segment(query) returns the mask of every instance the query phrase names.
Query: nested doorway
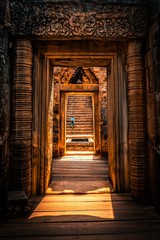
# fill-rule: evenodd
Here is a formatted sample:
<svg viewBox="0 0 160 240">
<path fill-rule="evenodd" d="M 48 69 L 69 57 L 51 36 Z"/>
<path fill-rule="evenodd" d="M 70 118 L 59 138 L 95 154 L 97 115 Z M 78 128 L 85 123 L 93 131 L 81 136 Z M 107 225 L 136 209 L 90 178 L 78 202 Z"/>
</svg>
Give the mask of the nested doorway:
<svg viewBox="0 0 160 240">
<path fill-rule="evenodd" d="M 75 91 L 76 92 L 62 92 L 61 95 L 61 151 L 61 155 L 78 153 L 79 154 L 92 154 L 96 155 L 100 154 L 100 139 L 99 132 L 100 134 L 99 127 L 99 112 L 98 93 L 97 91 L 93 92 Z M 75 120 L 73 128 L 71 125 L 71 117 L 74 117 Z"/>
<path fill-rule="evenodd" d="M 53 129 L 55 130 L 53 136 L 53 141 L 51 142 L 53 153 L 64 155 L 66 150 L 66 126 L 65 116 L 66 96 L 72 93 L 81 94 L 83 93 L 91 95 L 94 100 L 94 113 L 96 117 L 94 124 L 94 151 L 97 154 L 102 152 L 102 145 L 100 141 L 100 134 L 104 133 L 104 140 L 109 142 L 108 143 L 109 177 L 115 189 L 121 189 L 128 188 L 128 167 L 127 138 L 128 129 L 127 126 L 127 107 L 123 107 L 126 103 L 126 83 L 124 65 L 123 60 L 121 55 L 117 56 L 116 50 L 114 48 L 112 53 L 108 51 L 107 45 L 102 49 L 93 48 L 97 51 L 93 56 L 93 50 L 90 50 L 90 57 L 85 48 L 83 54 L 77 48 L 76 56 L 73 57 L 67 50 L 72 48 L 68 48 L 65 42 L 66 55 L 60 55 L 61 51 L 61 48 L 57 48 L 57 52 L 45 60 L 47 63 L 43 64 L 44 68 L 44 73 L 47 72 L 48 76 L 46 77 L 39 71 L 37 69 L 41 69 L 41 61 L 35 70 L 35 90 L 37 86 L 38 91 L 34 93 L 34 105 L 36 110 L 38 105 L 41 111 L 40 117 L 36 114 L 35 116 L 37 120 L 33 119 L 34 138 L 36 141 L 36 136 L 40 136 L 40 147 L 38 146 L 41 151 L 41 159 L 33 158 L 39 163 L 40 167 L 46 165 L 42 169 L 37 165 L 37 170 L 33 166 L 33 171 L 40 171 L 41 177 L 38 179 L 40 183 L 38 183 L 41 187 L 41 192 L 44 192 L 44 185 L 41 179 L 49 179 L 50 177 L 49 170 L 51 169 L 51 165 L 48 160 L 48 149 L 46 149 L 46 138 L 48 142 L 48 132 L 46 126 L 48 122 L 48 102 L 45 107 L 46 96 L 51 96 L 50 91 L 51 89 L 46 79 L 51 79 L 53 87 Z M 107 104 L 108 108 L 102 108 L 109 112 L 103 114 L 109 118 L 104 120 L 103 122 L 100 117 L 99 98 L 104 96 L 105 92 L 100 92 L 96 82 L 97 80 L 92 74 L 92 68 L 95 68 L 95 73 L 100 71 L 103 68 L 107 69 L 107 77 L 108 87 L 105 80 L 102 76 L 98 80 L 102 78 L 101 86 L 108 94 Z M 88 84 L 87 83 L 67 82 L 68 79 L 72 79 L 75 73 L 82 71 L 84 78 L 90 74 L 92 82 Z M 42 124 L 39 128 L 42 129 L 40 134 L 36 123 Z M 37 180 L 33 179 L 35 187 L 37 184 Z M 104 122 L 108 124 L 108 132 L 104 123 Z M 35 66 L 38 65 L 35 56 Z M 40 96 L 42 96 L 42 102 L 39 101 Z M 45 188 L 48 187 L 48 180 L 45 186 Z M 53 70 L 54 74 L 47 69 Z M 40 79 L 40 85 L 37 79 Z M 70 67 L 70 71 L 66 70 Z M 72 73 L 68 77 L 68 73 Z M 49 94 L 45 94 L 48 90 Z M 37 77 L 42 76 L 41 79 Z"/>
<path fill-rule="evenodd" d="M 95 121 L 94 100 L 94 95 L 91 93 L 85 93 L 81 92 L 83 93 L 72 93 L 66 94 L 65 118 L 65 153 L 70 153 L 70 154 L 78 152 L 83 154 L 86 153 L 94 154 L 95 152 Z"/>
</svg>

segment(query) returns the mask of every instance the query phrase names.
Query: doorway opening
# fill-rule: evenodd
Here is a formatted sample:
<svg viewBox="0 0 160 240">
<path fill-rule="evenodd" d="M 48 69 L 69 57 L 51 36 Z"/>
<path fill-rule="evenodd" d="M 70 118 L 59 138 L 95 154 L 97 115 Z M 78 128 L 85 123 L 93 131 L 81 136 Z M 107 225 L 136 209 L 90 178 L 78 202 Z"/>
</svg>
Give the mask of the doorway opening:
<svg viewBox="0 0 160 240">
<path fill-rule="evenodd" d="M 42 193 L 45 185 L 45 191 L 51 179 L 51 171 L 55 163 L 51 160 L 65 155 L 67 151 L 70 143 L 83 144 L 88 145 L 90 140 L 93 141 L 93 144 L 95 155 L 103 155 L 107 161 L 105 154 L 108 155 L 108 165 L 110 181 L 115 189 L 119 189 L 123 186 L 128 186 L 128 168 L 127 135 L 128 131 L 127 126 L 127 108 L 122 106 L 127 105 L 126 92 L 125 65 L 123 61 L 123 55 L 117 55 L 117 49 L 115 44 L 109 45 L 101 41 L 99 45 L 93 41 L 86 42 L 85 47 L 80 41 L 76 41 L 78 48 L 70 42 L 52 42 L 45 50 L 43 44 L 40 45 L 41 51 L 46 54 L 41 59 L 39 55 L 35 55 L 35 76 L 34 87 L 36 90 L 33 97 L 35 107 L 32 111 L 40 109 L 40 113 L 35 115 L 33 122 L 33 139 L 36 141 L 34 151 L 35 160 L 38 164 L 34 166 L 33 171 L 39 171 L 42 176 L 37 179 L 33 179 L 35 187 L 39 180 Z M 67 113 L 68 99 L 71 99 L 72 95 L 79 96 L 87 95 L 92 103 L 93 119 L 93 130 L 91 138 L 84 136 L 82 137 L 78 136 L 70 138 L 68 131 L 73 129 L 66 125 L 69 124 L 69 116 L 67 120 Z M 53 106 L 51 114 L 48 111 L 48 101 L 51 90 L 53 88 Z M 76 125 L 79 117 L 76 116 L 74 130 L 76 129 Z M 47 146 L 46 142 L 53 148 L 51 152 Z M 40 179 L 47 179 L 46 184 Z M 53 128 L 52 134 L 47 130 Z M 52 87 L 48 83 L 52 83 Z M 53 116 L 53 121 L 50 117 Z M 41 156 L 39 161 L 38 156 Z M 53 52 L 53 45 L 55 47 Z M 41 69 L 44 71 L 37 71 Z M 38 144 L 40 141 L 40 148 Z"/>
<path fill-rule="evenodd" d="M 108 100 L 107 91 L 107 67 L 89 67 L 54 67 L 53 75 L 54 81 L 54 86 L 53 127 L 54 125 L 53 134 L 53 157 L 63 156 L 69 152 L 78 152 L 83 154 L 88 152 L 91 154 L 99 155 L 102 153 L 107 155 L 108 151 L 108 133 L 107 135 L 108 127 L 108 107 L 107 98 Z M 74 117 L 74 126 L 71 126 L 71 117 Z"/>
<path fill-rule="evenodd" d="M 94 99 L 93 94 L 89 93 L 69 93 L 66 97 L 66 111 L 65 124 L 66 122 L 65 129 L 66 129 L 65 134 L 65 153 L 67 154 L 78 153 L 87 154 L 85 153 L 94 154 L 95 152 L 95 143 L 94 138 L 95 140 L 94 132 L 95 134 L 94 118 L 95 120 L 94 111 Z"/>
</svg>

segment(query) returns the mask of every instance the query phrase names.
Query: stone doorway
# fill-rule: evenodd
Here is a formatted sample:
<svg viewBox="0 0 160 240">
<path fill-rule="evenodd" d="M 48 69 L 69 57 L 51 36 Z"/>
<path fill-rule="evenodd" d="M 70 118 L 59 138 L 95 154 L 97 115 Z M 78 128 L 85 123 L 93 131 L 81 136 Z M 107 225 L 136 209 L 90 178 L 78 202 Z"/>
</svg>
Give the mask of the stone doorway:
<svg viewBox="0 0 160 240">
<path fill-rule="evenodd" d="M 137 198 L 144 197 L 147 184 L 146 178 L 147 174 L 146 143 L 146 122 L 145 109 L 146 105 L 145 92 L 145 82 L 143 70 L 144 66 L 144 51 L 141 47 L 147 33 L 147 5 L 142 1 L 125 1 L 121 4 L 115 4 L 108 0 L 91 3 L 87 2 L 78 4 L 56 1 L 36 3 L 13 1 L 7 1 L 7 4 L 1 4 L 6 19 L 2 21 L 1 38 L 2 43 L 1 56 L 2 63 L 1 71 L 3 86 L 1 90 L 2 98 L 2 105 L 6 108 L 2 113 L 7 121 L 6 129 L 2 136 L 2 140 L 7 133 L 7 142 L 2 145 L 6 159 L 10 159 L 11 188 L 24 190 L 28 194 L 44 193 L 49 181 L 51 165 L 51 144 L 63 141 L 58 128 L 53 142 L 49 133 L 53 125 L 56 129 L 55 122 L 51 124 L 51 118 L 48 114 L 49 104 L 51 93 L 52 76 L 49 65 L 53 67 L 107 67 L 109 72 L 108 91 L 108 142 L 109 176 L 116 191 L 131 191 L 132 195 Z M 9 96 L 10 81 L 12 84 L 11 126 L 8 118 L 10 109 Z M 63 85 L 60 90 L 60 96 L 68 89 Z M 59 99 L 56 107 L 54 105 L 54 112 L 59 111 Z M 9 60 L 11 60 L 11 71 L 10 73 Z M 12 65 L 12 56 L 14 60 Z M 9 81 L 10 75 L 12 79 Z"/>
<path fill-rule="evenodd" d="M 118 55 L 115 43 L 109 45 L 105 42 L 99 42 L 99 46 L 96 41 L 85 41 L 85 44 L 77 40 L 76 42 L 77 46 L 73 45 L 71 40 L 63 42 L 55 41 L 47 44 L 47 50 L 43 44 L 37 42 L 36 45 L 40 50 L 34 51 L 33 66 L 33 98 L 29 98 L 31 107 L 33 104 L 33 119 L 31 113 L 29 116 L 32 121 L 31 138 L 32 136 L 32 145 L 29 145 L 29 150 L 32 151 L 32 172 L 30 171 L 32 183 L 32 193 L 40 192 L 45 193 L 50 181 L 51 176 L 52 152 L 58 155 L 64 155 L 65 151 L 65 113 L 64 109 L 66 98 L 66 94 L 73 92 L 80 93 L 88 93 L 94 96 L 94 108 L 99 121 L 95 121 L 95 153 L 102 153 L 102 143 L 100 139 L 100 133 L 106 133 L 104 140 L 108 142 L 109 176 L 115 190 L 128 188 L 128 173 L 127 138 L 127 107 L 122 108 L 122 105 L 127 104 L 126 99 L 126 85 L 124 57 L 124 52 L 119 50 Z M 72 81 L 74 74 L 82 70 L 82 75 L 91 76 L 92 81 L 89 83 L 79 83 Z M 103 80 L 97 84 L 96 73 L 97 72 L 104 72 L 103 68 L 107 70 L 107 82 L 106 79 L 106 72 L 104 78 L 100 77 L 98 80 Z M 108 119 L 102 119 L 100 113 L 100 101 L 105 109 L 103 116 L 107 116 Z M 28 45 L 29 43 L 19 41 L 17 45 L 20 51 L 24 44 Z M 49 103 L 53 95 L 53 106 Z M 52 139 L 51 128 L 55 129 Z M 106 92 L 109 97 L 104 101 Z M 105 126 L 106 122 L 108 126 L 108 132 Z M 121 152 L 119 153 L 119 146 L 121 146 Z M 53 45 L 55 51 L 53 54 Z M 21 53 L 19 59 L 21 62 Z M 71 73 L 68 78 L 68 72 Z M 95 72 L 93 77 L 92 72 Z M 25 53 L 27 56 L 27 49 Z"/>
<path fill-rule="evenodd" d="M 108 97 L 108 91 L 107 87 L 108 83 L 108 74 L 107 67 L 94 67 L 91 59 L 87 64 L 91 63 L 91 66 L 73 67 L 68 66 L 64 67 L 54 67 L 53 73 L 54 79 L 54 103 L 53 124 L 54 128 L 53 133 L 53 138 L 54 142 L 53 147 L 53 157 L 57 158 L 58 156 L 62 156 L 66 154 L 66 152 L 74 152 L 72 151 L 86 152 L 88 151 L 93 154 L 107 156 L 108 152 L 108 105 L 107 101 Z M 77 120 L 74 129 L 71 130 L 69 123 L 73 110 L 79 115 L 76 116 Z M 77 128 L 77 123 L 79 124 L 83 121 L 79 114 L 87 115 L 87 113 L 90 114 L 90 124 L 87 129 L 88 120 L 83 119 L 84 123 L 83 128 Z M 86 65 L 86 61 L 84 58 L 84 65 Z M 69 106 L 69 114 L 67 111 Z M 76 60 L 78 64 L 80 62 Z M 80 102 L 76 102 L 80 100 Z M 78 131 L 76 131 L 76 127 Z"/>
</svg>

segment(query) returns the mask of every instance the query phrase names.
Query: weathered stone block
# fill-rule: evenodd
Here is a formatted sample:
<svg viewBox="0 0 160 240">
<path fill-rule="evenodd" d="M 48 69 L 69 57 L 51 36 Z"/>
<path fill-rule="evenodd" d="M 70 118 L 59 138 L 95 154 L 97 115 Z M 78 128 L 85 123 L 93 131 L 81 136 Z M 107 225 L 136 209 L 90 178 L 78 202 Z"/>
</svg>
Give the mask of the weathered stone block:
<svg viewBox="0 0 160 240">
<path fill-rule="evenodd" d="M 145 62 L 146 68 L 151 66 L 156 63 L 158 63 L 160 60 L 160 49 L 159 47 L 155 47 L 151 49 L 147 54 L 145 58 Z"/>
<path fill-rule="evenodd" d="M 10 191 L 7 193 L 8 199 L 8 216 L 14 216 L 26 214 L 29 210 L 28 203 L 28 198 L 24 191 Z"/>
</svg>

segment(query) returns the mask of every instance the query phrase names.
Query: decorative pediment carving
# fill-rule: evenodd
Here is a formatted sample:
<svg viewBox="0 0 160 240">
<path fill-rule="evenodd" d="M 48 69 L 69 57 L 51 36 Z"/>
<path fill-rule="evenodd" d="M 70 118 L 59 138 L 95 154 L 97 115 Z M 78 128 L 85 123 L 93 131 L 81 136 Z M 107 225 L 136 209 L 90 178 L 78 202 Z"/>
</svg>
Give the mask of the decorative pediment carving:
<svg viewBox="0 0 160 240">
<path fill-rule="evenodd" d="M 146 9 L 145 5 L 132 4 L 124 5 L 95 3 L 97 4 L 87 4 L 82 6 L 82 4 L 73 2 L 64 3 L 47 3 L 41 2 L 37 3 L 21 2 L 12 1 L 10 4 L 11 14 L 11 30 L 13 34 L 24 35 L 30 35 L 36 37 L 44 38 L 48 38 L 52 39 L 58 37 L 62 37 L 71 38 L 75 37 L 96 38 L 102 37 L 110 39 L 130 38 L 141 37 L 145 36 L 146 32 Z"/>
<path fill-rule="evenodd" d="M 95 75 L 94 73 L 90 68 L 86 68 L 78 67 L 69 81 L 69 84 L 96 84 L 98 83 L 98 79 Z"/>
</svg>

